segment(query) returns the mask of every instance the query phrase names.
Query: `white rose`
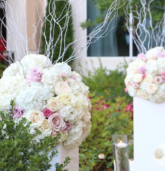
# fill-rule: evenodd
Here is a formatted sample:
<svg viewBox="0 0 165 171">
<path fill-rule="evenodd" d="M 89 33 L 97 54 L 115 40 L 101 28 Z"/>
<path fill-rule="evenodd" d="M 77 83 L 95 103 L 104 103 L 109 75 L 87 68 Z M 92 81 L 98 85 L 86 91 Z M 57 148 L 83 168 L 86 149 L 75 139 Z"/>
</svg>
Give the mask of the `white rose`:
<svg viewBox="0 0 165 171">
<path fill-rule="evenodd" d="M 151 75 L 146 75 L 146 76 L 144 80 L 145 83 L 150 84 L 153 82 L 153 76 Z"/>
<path fill-rule="evenodd" d="M 65 94 L 60 94 L 58 97 L 64 105 L 69 105 L 74 106 L 76 102 L 76 97 L 71 93 L 63 93 Z"/>
<path fill-rule="evenodd" d="M 63 106 L 61 100 L 60 99 L 56 97 L 53 97 L 49 99 L 47 103 L 47 109 L 49 109 L 53 111 L 54 112 L 58 110 Z"/>
<path fill-rule="evenodd" d="M 142 74 L 136 74 L 133 79 L 133 81 L 138 83 L 142 81 Z"/>
<path fill-rule="evenodd" d="M 149 94 L 151 94 L 155 93 L 158 88 L 159 87 L 155 84 L 148 84 L 146 90 Z"/>
<path fill-rule="evenodd" d="M 130 74 L 126 76 L 125 80 L 125 84 L 127 84 L 133 81 L 133 79 L 135 75 L 136 74 Z"/>
<path fill-rule="evenodd" d="M 55 93 L 58 95 L 64 93 L 70 93 L 71 91 L 70 87 L 69 86 L 66 82 L 60 81 L 62 82 L 58 82 L 55 87 Z"/>
<path fill-rule="evenodd" d="M 31 127 L 37 128 L 41 126 L 45 118 L 45 117 L 41 111 L 34 110 L 30 110 L 32 111 L 29 111 L 22 116 L 25 117 L 28 121 L 32 122 Z"/>
<path fill-rule="evenodd" d="M 147 50 L 146 57 L 148 60 L 152 59 L 153 60 L 157 59 L 158 51 L 159 53 L 158 49 L 153 48 L 151 49 L 148 51 Z"/>
</svg>

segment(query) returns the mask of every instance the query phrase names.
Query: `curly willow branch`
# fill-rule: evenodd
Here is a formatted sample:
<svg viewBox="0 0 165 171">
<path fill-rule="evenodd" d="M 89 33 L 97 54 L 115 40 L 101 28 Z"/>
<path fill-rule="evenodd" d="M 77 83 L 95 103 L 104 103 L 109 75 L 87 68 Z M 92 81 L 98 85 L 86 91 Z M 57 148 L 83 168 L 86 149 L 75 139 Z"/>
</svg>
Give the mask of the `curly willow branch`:
<svg viewBox="0 0 165 171">
<path fill-rule="evenodd" d="M 40 53 L 41 37 L 44 37 L 46 43 L 45 50 L 45 54 L 50 60 L 54 60 L 52 58 L 56 45 L 60 42 L 60 50 L 58 58 L 55 62 L 56 64 L 61 58 L 63 62 L 69 62 L 77 58 L 81 57 L 81 51 L 88 48 L 91 44 L 95 42 L 99 39 L 105 37 L 115 26 L 111 23 L 115 21 L 117 24 L 118 10 L 122 7 L 121 0 L 114 0 L 108 10 L 105 17 L 104 21 L 93 29 L 91 33 L 85 37 L 86 41 L 84 44 L 84 37 L 80 37 L 75 34 L 74 41 L 66 45 L 66 37 L 68 29 L 68 24 L 71 17 L 79 15 L 79 9 L 82 5 L 84 0 L 70 0 L 70 4 L 67 0 L 55 0 L 58 1 L 63 1 L 67 3 L 64 8 L 61 12 L 61 16 L 56 16 L 56 5 L 54 1 L 52 6 L 54 10 L 50 10 L 52 7 L 48 6 L 49 11 L 47 16 L 43 17 L 45 13 L 44 5 L 42 0 L 35 0 L 35 6 L 37 13 L 38 19 L 37 24 L 33 25 L 34 29 L 34 32 L 30 38 L 28 37 L 27 32 L 27 18 L 26 14 L 27 2 L 26 0 L 7 0 L 9 1 L 2 0 L 1 7 L 5 11 L 5 15 L 3 19 L 1 19 L 1 24 L 0 28 L 5 27 L 7 30 L 7 42 L 3 36 L 2 38 L 7 45 L 6 48 L 10 53 L 14 51 L 16 60 L 20 61 L 22 57 L 30 53 L 28 46 L 29 41 L 33 42 L 34 46 L 37 50 L 37 53 Z M 65 60 L 64 56 L 70 46 L 73 46 L 74 48 L 73 52 L 69 59 Z M 47 21 L 50 23 L 50 29 L 49 40 L 46 39 L 46 27 L 43 27 Z M 56 32 L 56 26 L 60 31 L 57 40 L 54 39 Z M 35 43 L 35 37 L 39 32 L 39 42 Z M 61 27 L 60 23 L 61 20 L 65 20 L 65 24 Z M 76 3 L 76 8 L 70 8 L 72 3 Z M 10 54 L 9 57 L 8 62 L 14 62 Z M 19 8 L 16 12 L 12 9 Z M 122 0 L 123 6 L 126 0 Z M 7 24 L 3 21 L 5 17 Z M 39 10 L 40 5 L 42 8 L 42 10 Z M 108 27 L 112 24 L 113 27 Z"/>
</svg>

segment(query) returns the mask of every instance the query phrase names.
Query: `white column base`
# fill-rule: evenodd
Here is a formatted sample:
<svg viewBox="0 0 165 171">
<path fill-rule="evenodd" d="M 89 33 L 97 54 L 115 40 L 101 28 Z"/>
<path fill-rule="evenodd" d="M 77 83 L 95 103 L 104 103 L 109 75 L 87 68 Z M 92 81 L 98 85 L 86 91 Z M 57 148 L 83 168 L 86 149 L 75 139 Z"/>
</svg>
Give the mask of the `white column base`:
<svg viewBox="0 0 165 171">
<path fill-rule="evenodd" d="M 66 169 L 68 169 L 70 171 L 79 171 L 79 148 L 77 148 L 70 150 L 65 149 L 63 145 L 61 144 L 60 144 L 56 146 L 57 147 L 52 150 L 57 150 L 58 152 L 59 153 L 55 156 L 54 157 L 51 162 L 50 162 L 52 166 L 48 171 L 55 171 L 55 164 L 58 163 L 63 163 L 66 157 L 70 157 L 71 161 L 65 168 Z"/>
<path fill-rule="evenodd" d="M 160 164 L 156 159 L 154 155 L 155 149 L 160 145 L 164 143 L 165 143 L 165 103 L 157 104 L 143 99 L 135 96 L 134 101 L 134 171 L 165 171 L 165 165 Z M 165 164 L 165 152 L 164 150 L 164 154 L 163 158 Z"/>
</svg>

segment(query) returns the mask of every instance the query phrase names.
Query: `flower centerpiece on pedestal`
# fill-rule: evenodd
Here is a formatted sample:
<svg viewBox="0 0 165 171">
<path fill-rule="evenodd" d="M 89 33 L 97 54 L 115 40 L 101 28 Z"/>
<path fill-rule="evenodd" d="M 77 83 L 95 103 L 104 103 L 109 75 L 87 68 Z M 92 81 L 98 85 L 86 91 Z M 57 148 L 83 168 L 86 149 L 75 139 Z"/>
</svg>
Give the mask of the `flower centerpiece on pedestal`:
<svg viewBox="0 0 165 171">
<path fill-rule="evenodd" d="M 1 79 L 0 80 L 0 110 L 7 112 L 10 108 L 10 103 L 12 99 L 15 102 L 13 119 L 18 123 L 21 118 L 25 118 L 32 123 L 30 127 L 31 134 L 35 133 L 35 131 L 39 130 L 43 133 L 38 137 L 36 137 L 36 140 L 42 139 L 42 138 L 51 134 L 54 136 L 58 133 L 62 134 L 59 142 L 63 142 L 64 148 L 71 149 L 77 147 L 83 142 L 90 133 L 91 125 L 90 121 L 91 115 L 89 111 L 91 107 L 90 99 L 89 101 L 88 97 L 89 89 L 84 83 L 83 85 L 81 77 L 77 72 L 71 71 L 71 67 L 66 63 L 57 63 L 53 65 L 50 60 L 46 56 L 42 55 L 35 55 L 31 54 L 26 56 L 19 62 L 18 61 L 12 64 L 5 70 Z"/>
<path fill-rule="evenodd" d="M 131 96 L 137 96 L 147 100 L 149 100 L 156 103 L 161 103 L 165 101 L 165 95 L 164 97 L 165 91 L 165 49 L 162 47 L 157 47 L 150 49 L 146 54 L 142 54 L 142 53 L 138 55 L 138 59 L 130 63 L 128 68 L 127 69 L 127 75 L 125 81 L 126 86 L 126 90 L 129 94 Z"/>
</svg>

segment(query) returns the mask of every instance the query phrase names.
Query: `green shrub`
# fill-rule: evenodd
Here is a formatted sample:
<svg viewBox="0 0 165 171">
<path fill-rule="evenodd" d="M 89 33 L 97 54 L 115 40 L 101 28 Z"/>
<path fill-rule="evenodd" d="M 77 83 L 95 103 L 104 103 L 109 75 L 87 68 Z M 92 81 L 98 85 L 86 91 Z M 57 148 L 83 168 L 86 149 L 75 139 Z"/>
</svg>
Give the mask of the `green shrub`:
<svg viewBox="0 0 165 171">
<path fill-rule="evenodd" d="M 0 77 L 1 79 L 4 69 L 5 71 L 6 66 L 0 62 Z"/>
<path fill-rule="evenodd" d="M 60 55 L 60 51 L 61 51 L 61 55 L 64 51 L 64 46 L 67 46 L 68 44 L 73 42 L 73 29 L 72 16 L 67 22 L 67 18 L 66 14 L 68 10 L 70 11 L 69 15 L 71 16 L 71 7 L 68 2 L 68 0 L 62 1 L 63 0 L 58 1 L 54 0 L 48 0 L 47 6 L 46 9 L 46 15 L 47 19 L 43 26 L 43 32 L 45 32 L 45 37 L 43 34 L 42 37 L 42 42 L 41 49 L 41 53 L 44 54 L 48 55 L 47 51 L 50 52 L 49 57 L 52 57 L 53 54 L 53 61 L 57 60 Z M 65 61 L 72 55 L 73 51 L 72 46 L 70 46 L 67 50 L 64 56 L 64 61 Z M 48 47 L 46 42 L 51 42 L 50 38 L 52 38 L 53 36 L 53 43 L 52 41 L 51 47 L 54 46 L 53 48 L 51 49 L 47 49 Z M 59 22 L 60 26 L 63 30 L 64 31 L 62 37 L 61 36 L 59 25 L 55 23 L 55 20 Z M 58 40 L 59 37 L 59 39 L 58 43 L 56 44 L 56 41 Z M 62 46 L 62 49 L 59 48 Z M 55 7 L 54 5 L 55 3 Z M 50 24 L 51 22 L 51 26 Z"/>
<path fill-rule="evenodd" d="M 127 134 L 129 138 L 132 138 L 133 130 L 132 110 L 128 110 L 128 106 L 129 102 L 125 97 L 119 97 L 114 99 L 113 101 L 102 98 L 95 96 L 95 97 L 91 99 L 92 104 L 92 108 L 91 112 L 92 116 L 91 122 L 92 120 L 92 126 L 91 133 L 85 142 L 84 141 L 80 147 L 80 171 L 91 171 L 89 170 L 98 171 L 104 171 L 108 169 L 113 170 L 113 162 L 112 141 L 112 135 L 115 134 Z M 105 154 L 105 158 L 104 160 L 100 160 L 97 156 L 101 153 Z"/>
<path fill-rule="evenodd" d="M 127 63 L 120 64 L 115 70 L 108 70 L 105 66 L 104 68 L 100 60 L 100 67 L 98 68 L 93 67 L 92 69 L 94 70 L 90 71 L 89 71 L 87 76 L 83 76 L 83 81 L 89 88 L 91 92 L 96 92 L 96 96 L 101 97 L 99 96 L 104 96 L 105 98 L 109 98 L 114 99 L 114 97 L 123 96 L 124 96 L 130 101 L 128 102 L 132 102 L 132 97 L 129 96 L 128 93 L 125 93 L 125 85 L 124 80 L 126 76 L 126 73 L 125 68 L 127 67 Z"/>
<path fill-rule="evenodd" d="M 5 114 L 2 112 L 0 112 L 1 119 L 0 124 L 0 159 L 1 157 L 0 164 L 0 171 L 45 171 L 49 169 L 51 167 L 50 162 L 52 158 L 58 152 L 52 152 L 49 157 L 48 155 L 49 151 L 57 144 L 58 140 L 61 137 L 58 134 L 55 138 L 51 136 L 47 137 L 46 137 L 38 142 L 37 142 L 33 139 L 41 133 L 42 132 L 38 132 L 34 135 L 29 133 L 30 128 L 30 124 L 24 117 L 20 122 L 16 123 L 15 122 L 14 123 L 12 114 Z M 69 161 L 68 157 L 66 160 L 64 164 L 57 164 L 56 167 L 56 171 L 62 171 L 65 166 Z"/>
</svg>

